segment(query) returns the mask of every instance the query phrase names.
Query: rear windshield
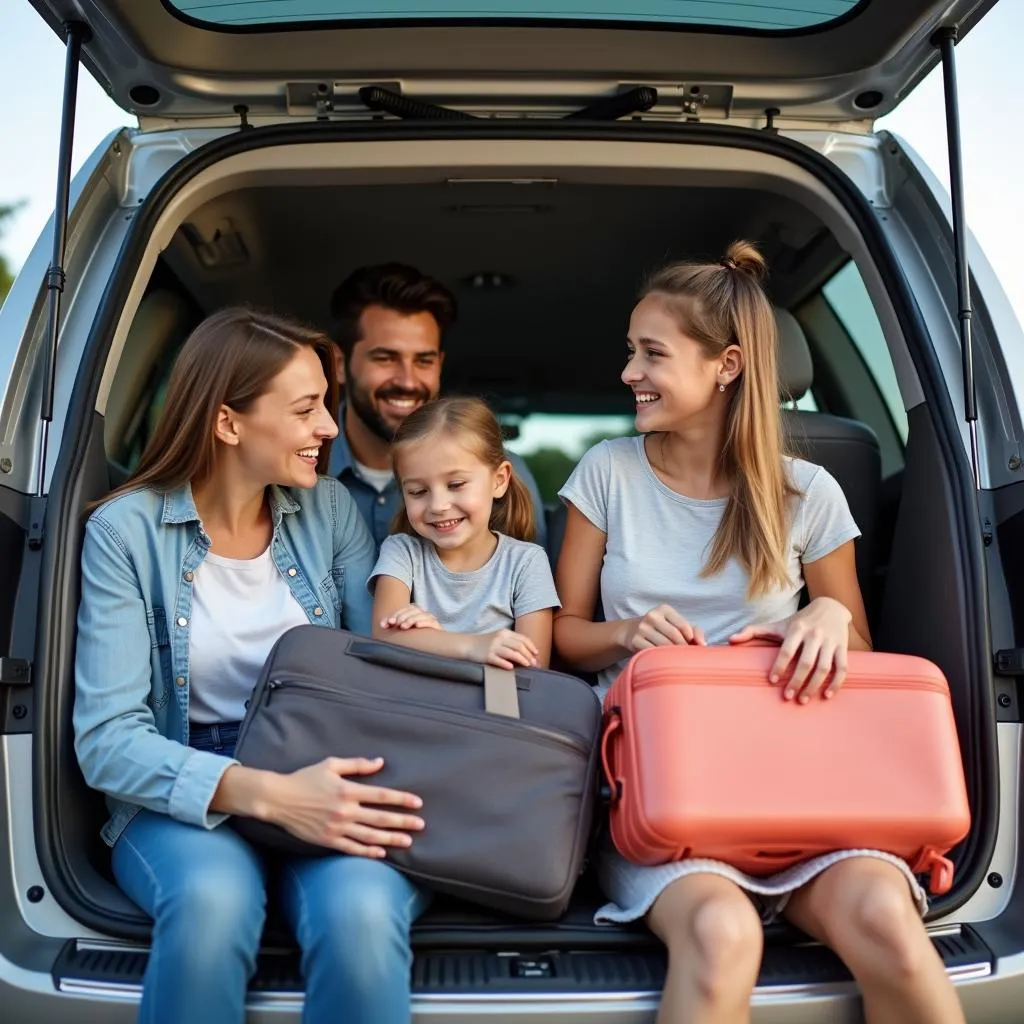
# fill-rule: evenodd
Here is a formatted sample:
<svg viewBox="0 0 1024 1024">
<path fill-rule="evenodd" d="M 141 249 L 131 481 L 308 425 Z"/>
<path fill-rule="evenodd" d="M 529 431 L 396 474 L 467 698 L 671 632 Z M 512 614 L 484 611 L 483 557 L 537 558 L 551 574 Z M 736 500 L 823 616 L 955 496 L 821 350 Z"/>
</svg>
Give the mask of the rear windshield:
<svg viewBox="0 0 1024 1024">
<path fill-rule="evenodd" d="M 279 27 L 284 24 L 317 21 L 344 21 L 375 23 L 406 20 L 420 23 L 434 21 L 468 22 L 495 21 L 524 22 L 532 21 L 604 22 L 665 25 L 670 27 L 703 26 L 737 30 L 773 32 L 813 29 L 846 16 L 870 0 L 164 0 L 172 8 L 189 19 L 210 24 L 241 27 Z"/>
</svg>

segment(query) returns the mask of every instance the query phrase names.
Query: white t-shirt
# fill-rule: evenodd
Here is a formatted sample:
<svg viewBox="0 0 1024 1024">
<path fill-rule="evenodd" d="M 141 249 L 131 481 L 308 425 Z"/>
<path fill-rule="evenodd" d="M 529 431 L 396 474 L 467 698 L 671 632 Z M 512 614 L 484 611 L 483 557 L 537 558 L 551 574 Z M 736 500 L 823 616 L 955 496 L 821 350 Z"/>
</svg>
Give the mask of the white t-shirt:
<svg viewBox="0 0 1024 1024">
<path fill-rule="evenodd" d="M 232 559 L 208 553 L 195 572 L 192 600 L 192 620 L 189 643 L 190 686 L 189 717 L 192 723 L 205 724 L 240 721 L 245 715 L 245 706 L 272 646 L 288 628 L 309 622 L 308 618 L 273 561 L 270 547 L 254 559 Z"/>
<path fill-rule="evenodd" d="M 371 467 L 353 459 L 354 467 L 356 474 L 379 493 L 383 493 L 395 478 L 391 468 L 378 469 Z"/>
<path fill-rule="evenodd" d="M 474 571 L 456 572 L 444 566 L 433 544 L 418 535 L 394 534 L 385 538 L 367 586 L 373 591 L 377 577 L 387 575 L 399 580 L 410 588 L 410 600 L 435 616 L 443 629 L 452 632 L 480 634 L 513 627 L 516 619 L 540 610 L 560 607 L 549 562 L 543 547 L 498 533 L 495 551 L 484 565 Z"/>
<path fill-rule="evenodd" d="M 720 644 L 748 624 L 766 624 L 795 613 L 803 585 L 802 563 L 814 562 L 860 534 L 840 486 L 826 470 L 801 459 L 784 459 L 792 483 L 802 494 L 791 502 L 789 585 L 748 601 L 748 574 L 736 559 L 731 559 L 719 573 L 704 578 L 701 574 L 728 499 L 698 500 L 675 492 L 658 478 L 648 460 L 642 435 L 601 442 L 585 454 L 559 494 L 608 536 L 600 580 L 600 596 L 607 621 L 639 617 L 660 604 L 668 604 L 695 626 L 703 628 L 708 644 Z M 599 672 L 599 694 L 605 693 L 628 659 Z"/>
</svg>

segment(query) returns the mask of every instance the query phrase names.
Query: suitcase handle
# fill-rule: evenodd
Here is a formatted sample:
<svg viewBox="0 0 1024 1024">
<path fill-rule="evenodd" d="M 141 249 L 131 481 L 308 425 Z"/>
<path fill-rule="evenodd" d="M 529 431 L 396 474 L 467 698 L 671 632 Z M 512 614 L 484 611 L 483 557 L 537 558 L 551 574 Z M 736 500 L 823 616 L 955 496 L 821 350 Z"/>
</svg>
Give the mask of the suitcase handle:
<svg viewBox="0 0 1024 1024">
<path fill-rule="evenodd" d="M 622 798 L 622 783 L 620 779 L 616 778 L 611 765 L 611 757 L 610 744 L 612 735 L 622 728 L 621 713 L 619 707 L 611 707 L 608 712 L 608 720 L 602 734 L 601 745 L 601 759 L 604 772 L 610 789 L 609 804 L 614 805 Z"/>
<path fill-rule="evenodd" d="M 517 689 L 529 690 L 529 684 L 518 680 L 514 672 L 475 662 L 441 657 L 389 644 L 361 640 L 350 643 L 348 651 L 352 656 L 369 663 L 432 678 L 483 686 L 485 693 L 485 709 L 490 713 L 516 718 L 520 717 Z"/>
<path fill-rule="evenodd" d="M 927 874 L 929 878 L 929 891 L 935 895 L 943 895 L 951 889 L 954 876 L 954 866 L 952 862 L 933 848 L 926 848 L 921 853 L 918 858 L 911 866 L 912 872 L 916 874 Z"/>
</svg>

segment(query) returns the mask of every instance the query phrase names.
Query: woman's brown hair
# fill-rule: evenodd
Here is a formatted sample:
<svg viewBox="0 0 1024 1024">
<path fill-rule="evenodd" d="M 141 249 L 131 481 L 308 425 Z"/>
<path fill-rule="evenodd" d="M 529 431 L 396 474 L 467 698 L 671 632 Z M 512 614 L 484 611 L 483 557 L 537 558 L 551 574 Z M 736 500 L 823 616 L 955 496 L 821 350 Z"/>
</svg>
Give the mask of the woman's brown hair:
<svg viewBox="0 0 1024 1024">
<path fill-rule="evenodd" d="M 102 501 L 143 487 L 166 493 L 191 481 L 207 479 L 214 470 L 217 446 L 214 430 L 219 410 L 224 404 L 240 414 L 247 411 L 302 347 L 313 348 L 322 363 L 327 383 L 325 402 L 333 416 L 339 406 L 334 347 L 324 333 L 278 315 L 242 307 L 228 307 L 209 316 L 195 328 L 182 347 L 173 365 L 160 417 L 133 474 Z M 327 441 L 321 447 L 317 467 L 319 473 L 327 473 L 331 447 Z"/>
<path fill-rule="evenodd" d="M 748 597 L 754 597 L 791 583 L 788 569 L 789 541 L 788 498 L 799 493 L 790 482 L 783 466 L 784 447 L 780 414 L 777 369 L 777 329 L 773 310 L 762 286 L 767 264 L 758 250 L 746 241 L 732 243 L 720 263 L 677 262 L 660 269 L 647 282 L 639 296 L 659 295 L 681 331 L 700 345 L 708 358 L 714 359 L 730 345 L 739 345 L 745 358 L 740 376 L 731 384 L 724 445 L 719 467 L 732 484 L 731 495 L 702 573 L 705 577 L 719 573 L 733 556 L 749 574 Z"/>
<path fill-rule="evenodd" d="M 398 428 L 392 443 L 392 458 L 395 472 L 400 484 L 399 459 L 403 448 L 440 434 L 446 434 L 454 438 L 490 469 L 495 470 L 508 459 L 500 426 L 492 410 L 481 400 L 469 397 L 449 397 L 426 404 L 409 415 Z M 494 500 L 489 525 L 490 529 L 521 540 L 532 541 L 535 536 L 534 510 L 530 492 L 512 470 L 505 495 Z M 393 533 L 415 534 L 403 504 L 396 515 L 392 528 Z"/>
</svg>

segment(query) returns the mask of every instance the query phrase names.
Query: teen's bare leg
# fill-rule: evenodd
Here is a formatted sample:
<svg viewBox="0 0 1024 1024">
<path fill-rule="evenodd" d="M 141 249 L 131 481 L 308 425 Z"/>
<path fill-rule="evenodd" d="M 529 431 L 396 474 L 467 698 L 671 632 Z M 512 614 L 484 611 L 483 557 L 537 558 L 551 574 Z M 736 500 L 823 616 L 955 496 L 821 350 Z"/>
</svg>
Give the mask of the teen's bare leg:
<svg viewBox="0 0 1024 1024">
<path fill-rule="evenodd" d="M 760 965 L 763 946 L 763 930 L 758 914 L 747 895 L 731 881 L 713 874 L 694 874 L 679 879 L 667 887 L 654 903 L 647 918 L 650 929 L 665 943 L 668 954 L 668 972 L 656 1024 L 747 1024 L 750 1017 L 750 1001 Z"/>
<path fill-rule="evenodd" d="M 866 1020 L 872 1024 L 963 1024 L 964 1018 L 956 992 L 925 929 L 903 873 L 893 865 L 876 858 L 862 857 L 839 862 L 791 897 L 785 913 L 789 920 L 807 933 L 830 946 L 848 966 L 862 990 Z"/>
</svg>

